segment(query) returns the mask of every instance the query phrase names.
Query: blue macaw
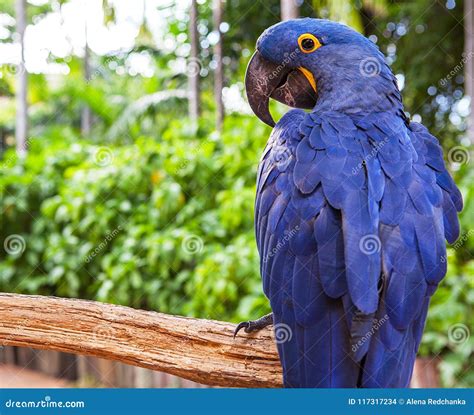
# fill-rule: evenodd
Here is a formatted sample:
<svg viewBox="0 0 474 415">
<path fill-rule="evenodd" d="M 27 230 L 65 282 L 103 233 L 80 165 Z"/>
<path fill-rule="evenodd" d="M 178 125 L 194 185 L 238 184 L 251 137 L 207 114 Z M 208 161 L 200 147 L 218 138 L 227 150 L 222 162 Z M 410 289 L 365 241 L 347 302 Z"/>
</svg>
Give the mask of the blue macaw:
<svg viewBox="0 0 474 415">
<path fill-rule="evenodd" d="M 408 387 L 423 331 L 430 299 L 447 270 L 445 239 L 452 244 L 459 236 L 458 212 L 462 209 L 462 196 L 446 168 L 439 141 L 420 123 L 410 122 L 403 110 L 402 99 L 394 76 L 376 45 L 347 26 L 326 20 L 305 18 L 282 22 L 267 29 L 260 37 L 246 73 L 246 89 L 250 106 L 261 120 L 274 127 L 259 165 L 255 211 L 256 237 L 261 260 L 261 272 L 264 292 L 269 299 L 273 313 L 257 320 L 240 323 L 236 330 L 255 331 L 273 322 L 286 387 L 353 387 L 378 388 Z M 270 96 L 295 108 L 289 111 L 275 125 L 268 108 Z"/>
</svg>

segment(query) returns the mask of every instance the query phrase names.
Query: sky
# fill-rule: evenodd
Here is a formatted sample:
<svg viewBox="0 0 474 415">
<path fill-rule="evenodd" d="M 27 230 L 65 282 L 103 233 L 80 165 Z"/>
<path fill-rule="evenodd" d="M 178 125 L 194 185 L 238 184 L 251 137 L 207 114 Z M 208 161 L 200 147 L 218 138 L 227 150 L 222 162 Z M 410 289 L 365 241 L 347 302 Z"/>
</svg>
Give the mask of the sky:
<svg viewBox="0 0 474 415">
<path fill-rule="evenodd" d="M 147 25 L 154 38 L 155 45 L 164 52 L 174 50 L 178 56 L 183 56 L 169 63 L 175 72 L 184 72 L 186 68 L 187 44 L 178 45 L 175 38 L 166 34 L 167 20 L 173 13 L 178 20 L 185 19 L 190 0 L 108 0 L 115 8 L 115 20 L 113 24 L 105 25 L 102 0 L 69 0 L 60 8 L 54 0 L 54 11 L 35 21 L 27 27 L 25 38 L 25 62 L 27 70 L 31 73 L 42 73 L 50 75 L 66 75 L 69 71 L 68 65 L 52 62 L 48 59 L 51 54 L 60 58 L 66 58 L 71 55 L 83 56 L 86 37 L 86 26 L 88 44 L 94 54 L 101 55 L 131 50 L 144 18 L 153 24 Z M 1 43 L 3 39 L 8 38 L 10 30 L 14 30 L 15 19 L 4 13 L 0 13 L 0 64 L 18 64 L 20 60 L 20 47 L 18 43 Z M 154 75 L 152 60 L 146 53 L 134 53 L 129 55 L 127 62 L 129 73 L 149 77 Z M 251 111 L 242 96 L 243 86 L 235 84 L 225 88 L 222 95 L 227 109 L 241 112 Z M 451 116 L 451 122 L 456 125 L 460 125 L 462 116 L 468 111 L 469 103 L 468 98 L 463 98 L 453 110 Z M 403 74 L 396 74 L 400 89 L 403 90 L 405 82 Z M 27 0 L 29 4 L 43 5 L 53 0 Z M 212 32 L 207 35 L 206 41 L 213 44 Z M 415 121 L 421 121 L 421 116 L 414 114 Z M 175 3 L 175 7 L 168 7 Z"/>
<path fill-rule="evenodd" d="M 87 29 L 87 40 L 92 51 L 96 54 L 102 55 L 112 52 L 130 49 L 133 45 L 144 17 L 153 24 L 150 29 L 158 45 L 162 43 L 165 48 L 163 37 L 167 17 L 172 13 L 183 13 L 187 6 L 188 0 L 178 2 L 177 10 L 171 10 L 166 7 L 170 5 L 170 0 L 110 0 L 116 8 L 116 23 L 108 26 L 104 25 L 104 15 L 102 7 L 102 0 L 69 0 L 60 10 L 57 6 L 54 12 L 28 26 L 25 35 L 25 64 L 30 73 L 67 73 L 67 65 L 47 63 L 50 52 L 57 57 L 64 58 L 72 54 L 83 57 Z M 0 43 L 0 64 L 14 64 L 19 62 L 20 56 L 20 48 L 18 43 Z M 14 24 L 14 20 L 6 14 L 0 14 L 0 40 L 8 35 L 8 26 Z M 146 60 L 136 60 L 133 64 L 143 68 L 136 68 L 138 73 L 145 71 Z M 34 4 L 45 4 L 44 0 L 29 0 Z"/>
<path fill-rule="evenodd" d="M 156 46 L 164 52 L 174 50 L 177 55 L 187 56 L 186 44 L 177 45 L 174 36 L 167 36 L 167 20 L 173 13 L 176 20 L 185 20 L 190 0 L 171 1 L 167 0 L 109 0 L 115 7 L 115 23 L 105 26 L 102 0 L 70 0 L 61 7 L 55 7 L 54 11 L 28 25 L 25 35 L 25 64 L 28 72 L 52 75 L 66 75 L 69 71 L 69 65 L 47 61 L 50 53 L 59 58 L 66 58 L 71 55 L 83 56 L 87 29 L 87 38 L 89 46 L 94 54 L 101 55 L 130 50 L 134 45 L 134 41 L 145 16 L 148 22 L 153 22 L 147 26 L 153 35 Z M 223 99 L 227 110 L 250 114 L 250 108 L 243 98 L 243 85 L 237 84 L 223 88 Z M 138 74 L 142 76 L 153 76 L 154 71 L 151 59 L 146 53 L 132 53 L 126 61 L 130 74 Z M 0 43 L 0 65 L 19 63 L 21 50 L 18 43 Z M 0 42 L 9 36 L 9 30 L 14 30 L 15 20 L 9 15 L 0 13 Z M 186 58 L 181 58 L 169 63 L 175 72 L 184 72 L 186 68 Z M 41 5 L 47 3 L 47 0 L 27 0 L 31 4 Z M 213 40 L 212 32 L 207 35 L 207 40 L 212 44 Z M 226 22 L 227 27 L 220 28 L 225 31 L 229 28 Z M 181 54 L 176 48 L 182 48 Z M 172 8 L 168 7 L 172 4 L 176 5 Z"/>
</svg>

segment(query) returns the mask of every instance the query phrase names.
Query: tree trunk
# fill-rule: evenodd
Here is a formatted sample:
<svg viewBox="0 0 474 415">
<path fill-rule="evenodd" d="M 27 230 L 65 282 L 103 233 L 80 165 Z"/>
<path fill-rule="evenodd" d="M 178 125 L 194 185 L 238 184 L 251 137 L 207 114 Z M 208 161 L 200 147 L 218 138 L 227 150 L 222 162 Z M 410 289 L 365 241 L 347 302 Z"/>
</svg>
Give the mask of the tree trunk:
<svg viewBox="0 0 474 415">
<path fill-rule="evenodd" d="M 135 375 L 135 381 L 133 387 L 138 388 L 149 388 L 153 387 L 153 371 L 148 369 L 139 367 L 135 367 L 134 369 Z"/>
<path fill-rule="evenodd" d="M 224 106 L 222 98 L 222 93 L 224 81 L 223 68 L 223 64 L 222 60 L 223 56 L 223 42 L 222 33 L 220 26 L 222 22 L 223 8 L 223 0 L 213 0 L 213 22 L 214 30 L 219 34 L 219 39 L 214 48 L 214 59 L 216 63 L 214 86 L 214 92 L 216 107 L 216 126 L 218 131 L 221 131 L 224 118 Z"/>
<path fill-rule="evenodd" d="M 88 38 L 87 19 L 85 25 L 85 37 L 84 58 L 83 62 L 84 78 L 85 82 L 89 83 L 91 78 L 90 51 L 88 43 Z M 88 105 L 84 104 L 82 111 L 81 120 L 81 131 L 83 135 L 89 135 L 91 130 L 91 111 Z"/>
<path fill-rule="evenodd" d="M 200 90 L 199 79 L 201 66 L 199 58 L 199 36 L 197 27 L 198 21 L 197 0 L 192 0 L 191 4 L 190 13 L 189 30 L 191 50 L 190 52 L 190 56 L 187 67 L 188 80 L 189 96 L 189 116 L 194 123 L 197 122 L 200 112 Z"/>
<path fill-rule="evenodd" d="M 465 63 L 464 68 L 464 76 L 465 94 L 471 98 L 471 109 L 468 121 L 468 127 L 467 134 L 472 144 L 474 144 L 474 95 L 473 97 L 474 89 L 474 70 L 473 66 L 474 52 L 474 25 L 473 12 L 474 0 L 464 0 L 464 26 L 465 30 L 464 49 L 464 59 Z"/>
<path fill-rule="evenodd" d="M 294 19 L 299 17 L 299 11 L 298 7 L 297 0 L 282 0 L 280 1 L 281 9 L 281 21 L 285 20 Z"/>
<path fill-rule="evenodd" d="M 416 359 L 415 365 L 410 385 L 411 388 L 440 388 L 439 371 L 438 366 L 440 362 L 440 359 L 436 357 L 422 357 Z"/>
<path fill-rule="evenodd" d="M 24 37 L 27 23 L 26 22 L 26 0 L 16 0 L 16 29 L 19 36 L 21 51 L 20 64 L 19 62 L 17 73 L 16 109 L 16 146 L 17 152 L 20 157 L 25 157 L 27 150 L 28 118 L 27 88 L 28 86 L 28 76 L 25 64 Z"/>
</svg>

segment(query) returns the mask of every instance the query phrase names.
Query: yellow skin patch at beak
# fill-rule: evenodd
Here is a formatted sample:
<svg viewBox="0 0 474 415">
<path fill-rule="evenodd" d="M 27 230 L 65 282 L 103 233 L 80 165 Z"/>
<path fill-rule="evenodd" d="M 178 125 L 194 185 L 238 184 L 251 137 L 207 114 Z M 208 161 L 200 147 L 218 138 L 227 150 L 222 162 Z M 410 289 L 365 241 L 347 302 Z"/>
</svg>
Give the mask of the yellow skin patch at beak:
<svg viewBox="0 0 474 415">
<path fill-rule="evenodd" d="M 315 92 L 317 92 L 316 82 L 312 73 L 307 69 L 303 67 L 299 67 L 298 70 L 303 73 L 303 74 L 306 78 Z"/>
</svg>

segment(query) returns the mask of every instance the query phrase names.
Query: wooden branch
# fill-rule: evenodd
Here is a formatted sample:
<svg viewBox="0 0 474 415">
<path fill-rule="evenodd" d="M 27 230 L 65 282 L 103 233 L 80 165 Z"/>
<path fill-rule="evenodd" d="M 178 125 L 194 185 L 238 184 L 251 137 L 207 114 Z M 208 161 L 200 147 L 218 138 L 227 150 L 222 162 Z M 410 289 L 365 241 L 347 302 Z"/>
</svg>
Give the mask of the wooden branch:
<svg viewBox="0 0 474 415">
<path fill-rule="evenodd" d="M 89 355 L 165 372 L 204 384 L 227 387 L 282 387 L 281 369 L 270 327 L 252 335 L 242 333 L 234 341 L 233 336 L 234 324 L 223 322 L 174 316 L 91 301 L 50 297 L 0 294 L 0 344 L 61 351 L 76 354 Z"/>
</svg>

